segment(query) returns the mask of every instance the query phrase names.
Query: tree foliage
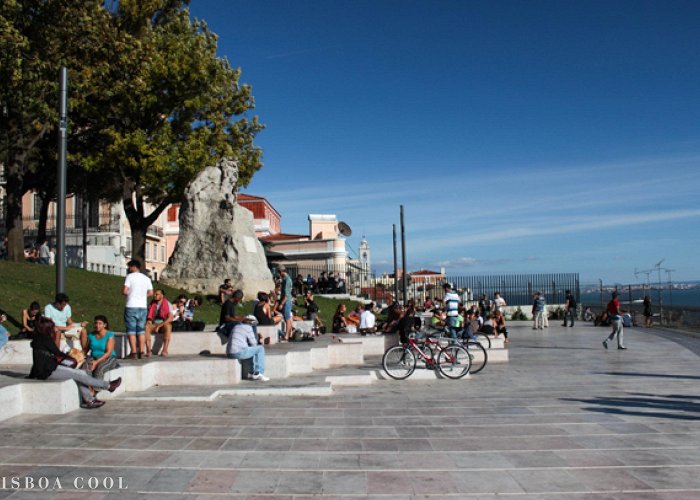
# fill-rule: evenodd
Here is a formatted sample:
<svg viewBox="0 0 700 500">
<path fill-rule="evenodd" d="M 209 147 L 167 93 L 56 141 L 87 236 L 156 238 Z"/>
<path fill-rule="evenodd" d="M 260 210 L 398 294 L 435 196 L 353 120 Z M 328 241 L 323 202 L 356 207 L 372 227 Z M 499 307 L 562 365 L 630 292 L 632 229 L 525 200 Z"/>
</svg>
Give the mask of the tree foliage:
<svg viewBox="0 0 700 500">
<path fill-rule="evenodd" d="M 132 229 L 133 255 L 144 259 L 145 231 L 169 203 L 180 201 L 186 186 L 203 168 L 226 156 L 239 160 L 241 184 L 246 185 L 261 166 L 261 151 L 252 142 L 263 127 L 256 117 L 247 116 L 254 106 L 251 87 L 240 82 L 241 71 L 216 55 L 217 37 L 203 21 L 190 19 L 186 0 L 115 0 L 111 1 L 27 0 L 0 0 L 0 78 L 9 85 L 0 88 L 0 110 L 7 109 L 0 129 L 8 141 L 8 182 L 17 181 L 22 186 L 12 197 L 8 191 L 7 229 L 16 228 L 18 213 L 21 233 L 21 194 L 37 176 L 25 175 L 32 170 L 31 153 L 57 122 L 58 68 L 67 65 L 70 79 L 69 148 L 71 169 L 84 169 L 86 174 L 73 177 L 88 179 L 91 195 L 122 201 Z"/>
</svg>

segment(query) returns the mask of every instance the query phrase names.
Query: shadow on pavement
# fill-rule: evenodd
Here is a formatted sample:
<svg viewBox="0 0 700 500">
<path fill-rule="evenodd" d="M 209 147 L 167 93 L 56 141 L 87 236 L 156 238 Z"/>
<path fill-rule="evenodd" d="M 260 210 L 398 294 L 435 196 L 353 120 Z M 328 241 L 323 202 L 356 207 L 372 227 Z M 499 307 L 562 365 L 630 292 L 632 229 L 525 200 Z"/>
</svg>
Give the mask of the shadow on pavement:
<svg viewBox="0 0 700 500">
<path fill-rule="evenodd" d="M 700 401 L 700 396 L 678 396 L 674 395 L 662 396 L 653 396 L 649 397 L 601 397 L 576 399 L 578 398 L 561 398 L 562 401 L 577 402 L 596 406 L 582 408 L 587 411 L 611 414 L 686 420 L 698 420 L 700 412 L 700 402 L 688 401 L 690 399 Z"/>
<path fill-rule="evenodd" d="M 700 380 L 700 376 L 688 375 L 659 374 L 657 373 L 630 372 L 595 372 L 596 374 L 609 375 L 619 376 L 640 377 L 668 378 L 675 379 L 681 379 Z"/>
</svg>

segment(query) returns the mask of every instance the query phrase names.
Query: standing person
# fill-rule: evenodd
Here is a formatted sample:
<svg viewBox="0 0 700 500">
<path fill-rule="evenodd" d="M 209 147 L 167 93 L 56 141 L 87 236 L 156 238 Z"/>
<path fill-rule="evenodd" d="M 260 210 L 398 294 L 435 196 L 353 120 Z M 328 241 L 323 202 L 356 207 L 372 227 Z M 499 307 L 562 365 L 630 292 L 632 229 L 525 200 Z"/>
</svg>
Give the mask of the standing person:
<svg viewBox="0 0 700 500">
<path fill-rule="evenodd" d="M 448 282 L 443 285 L 444 293 L 445 291 L 444 303 L 446 314 L 446 326 L 451 339 L 457 339 L 457 333 L 459 325 L 459 310 L 460 297 L 453 289 L 452 284 Z"/>
<path fill-rule="evenodd" d="M 478 302 L 479 314 L 483 319 L 488 319 L 491 307 L 491 303 L 486 294 L 482 294 Z"/>
<path fill-rule="evenodd" d="M 164 290 L 155 288 L 152 300 L 148 308 L 145 329 L 146 351 L 146 357 L 151 357 L 151 335 L 158 333 L 164 333 L 163 345 L 160 356 L 164 357 L 168 357 L 168 349 L 171 337 L 173 317 L 173 307 L 165 297 Z"/>
<path fill-rule="evenodd" d="M 574 296 L 570 290 L 566 290 L 566 300 L 564 310 L 564 321 L 562 326 L 567 326 L 567 316 L 570 322 L 570 327 L 574 327 L 574 320 L 576 316 L 577 304 Z"/>
<path fill-rule="evenodd" d="M 532 309 L 533 321 L 533 325 L 532 329 L 543 329 L 543 317 L 544 301 L 540 292 L 536 292 L 534 295 Z"/>
<path fill-rule="evenodd" d="M 617 334 L 618 349 L 623 350 L 627 349 L 623 344 L 623 326 L 622 315 L 623 311 L 621 310 L 617 292 L 613 292 L 612 297 L 607 306 L 607 314 L 612 326 L 612 333 L 602 342 L 605 349 L 608 349 L 608 342 L 612 340 Z"/>
<path fill-rule="evenodd" d="M 277 268 L 281 278 L 281 297 L 278 308 L 282 313 L 285 324 L 285 336 L 283 340 L 290 341 L 293 330 L 293 324 L 292 305 L 293 301 L 292 292 L 292 281 L 284 265 L 281 265 Z"/>
<path fill-rule="evenodd" d="M 494 299 L 492 303 L 492 308 L 491 313 L 499 312 L 504 313 L 504 309 L 507 305 L 505 299 L 501 297 L 500 292 L 494 292 Z"/>
<path fill-rule="evenodd" d="M 48 264 L 51 265 L 55 265 L 55 258 L 56 252 L 55 247 L 51 247 L 49 251 L 49 257 Z"/>
<path fill-rule="evenodd" d="M 652 326 L 653 324 L 652 307 L 652 303 L 649 295 L 645 295 L 643 303 L 644 311 L 643 309 L 643 314 L 645 318 L 645 325 L 647 328 Z"/>
<path fill-rule="evenodd" d="M 130 359 L 141 359 L 145 343 L 145 328 L 147 316 L 148 298 L 153 296 L 153 287 L 150 278 L 144 274 L 140 272 L 141 266 L 140 261 L 134 259 L 127 263 L 128 271 L 124 284 L 122 292 L 127 298 L 124 314 L 124 320 L 130 348 Z"/>
<path fill-rule="evenodd" d="M 39 263 L 42 264 L 48 265 L 49 263 L 50 251 L 47 240 L 44 240 L 40 246 L 39 251 Z"/>
</svg>

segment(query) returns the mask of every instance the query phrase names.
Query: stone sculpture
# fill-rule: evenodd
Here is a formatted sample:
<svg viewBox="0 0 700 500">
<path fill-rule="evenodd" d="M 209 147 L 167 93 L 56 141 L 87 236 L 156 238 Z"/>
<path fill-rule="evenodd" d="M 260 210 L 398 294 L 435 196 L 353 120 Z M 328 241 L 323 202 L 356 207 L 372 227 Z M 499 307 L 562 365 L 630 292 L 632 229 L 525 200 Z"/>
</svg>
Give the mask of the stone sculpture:
<svg viewBox="0 0 700 500">
<path fill-rule="evenodd" d="M 211 294 L 218 294 L 218 288 L 225 278 L 231 278 L 234 287 L 242 289 L 247 298 L 253 298 L 260 291 L 268 291 L 274 288 L 274 282 L 266 262 L 264 250 L 254 231 L 252 212 L 237 204 L 235 195 L 238 178 L 238 165 L 234 160 L 222 159 L 216 165 L 205 168 L 186 189 L 185 198 L 180 208 L 179 223 L 179 237 L 169 263 L 161 276 L 162 282 L 175 287 Z"/>
</svg>

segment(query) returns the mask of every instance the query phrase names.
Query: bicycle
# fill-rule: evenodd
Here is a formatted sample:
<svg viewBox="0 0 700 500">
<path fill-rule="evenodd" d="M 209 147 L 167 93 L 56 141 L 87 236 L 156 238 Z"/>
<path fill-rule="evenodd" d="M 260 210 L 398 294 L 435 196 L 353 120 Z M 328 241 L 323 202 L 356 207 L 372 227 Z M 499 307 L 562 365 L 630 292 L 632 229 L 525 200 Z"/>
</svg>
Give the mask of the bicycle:
<svg viewBox="0 0 700 500">
<path fill-rule="evenodd" d="M 471 361 L 470 374 L 474 374 L 478 373 L 484 369 L 488 361 L 488 353 L 483 344 L 486 343 L 490 346 L 490 338 L 482 332 L 478 332 L 472 337 L 452 339 L 445 329 L 437 329 L 433 328 L 433 332 L 426 334 L 430 337 L 437 336 L 440 341 L 446 341 L 454 340 L 463 346 L 469 352 Z M 484 337 L 488 342 L 484 341 Z"/>
<path fill-rule="evenodd" d="M 424 346 L 430 346 L 424 351 L 416 340 L 415 334 L 411 334 L 408 339 L 408 343 L 391 347 L 384 354 L 382 360 L 383 369 L 389 377 L 398 380 L 406 379 L 415 371 L 418 358 L 422 359 L 428 368 L 433 369 L 437 368 L 442 375 L 451 379 L 458 379 L 463 377 L 469 372 L 471 365 L 470 355 L 466 348 L 458 344 L 450 344 L 443 347 L 440 342 L 429 337 L 424 339 Z M 431 349 L 435 347 L 436 353 Z"/>
</svg>

